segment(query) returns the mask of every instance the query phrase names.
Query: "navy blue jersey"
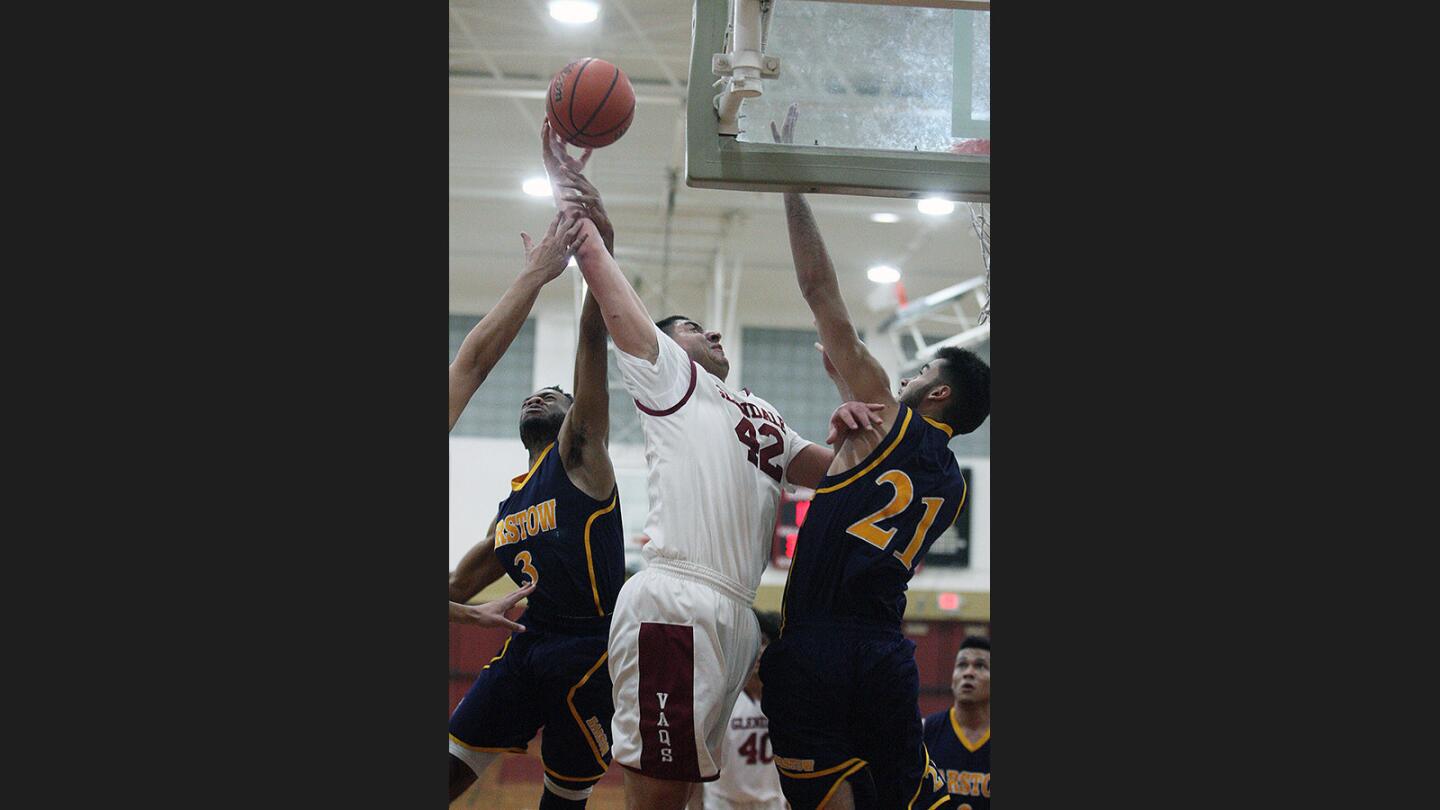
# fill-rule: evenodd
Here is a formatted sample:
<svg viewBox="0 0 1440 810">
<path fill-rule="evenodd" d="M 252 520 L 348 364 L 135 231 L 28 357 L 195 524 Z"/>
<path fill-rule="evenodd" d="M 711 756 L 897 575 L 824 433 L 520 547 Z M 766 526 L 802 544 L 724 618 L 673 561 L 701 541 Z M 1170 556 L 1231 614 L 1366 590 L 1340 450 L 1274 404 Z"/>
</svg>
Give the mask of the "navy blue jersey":
<svg viewBox="0 0 1440 810">
<path fill-rule="evenodd" d="M 924 717 L 924 739 L 931 760 L 946 784 L 946 792 L 951 795 L 959 808 L 967 807 L 971 810 L 990 810 L 990 734 L 988 730 L 976 741 L 964 739 L 963 732 L 955 718 L 953 706 L 948 710 Z"/>
<path fill-rule="evenodd" d="M 798 536 L 782 604 L 783 630 L 789 623 L 849 619 L 899 628 L 906 604 L 904 593 L 914 569 L 936 538 L 953 524 L 965 502 L 967 487 L 953 453 L 949 449 L 950 429 L 924 417 L 902 404 L 890 431 L 871 454 L 851 470 L 822 478 Z"/>
<path fill-rule="evenodd" d="M 623 530 L 617 488 L 604 502 L 591 498 L 570 481 L 554 442 L 545 448 L 529 472 L 512 480 L 512 495 L 500 503 L 495 531 L 495 554 L 515 583 L 536 582 L 535 590 L 529 594 L 527 616 L 552 622 L 610 615 L 624 580 Z"/>
</svg>

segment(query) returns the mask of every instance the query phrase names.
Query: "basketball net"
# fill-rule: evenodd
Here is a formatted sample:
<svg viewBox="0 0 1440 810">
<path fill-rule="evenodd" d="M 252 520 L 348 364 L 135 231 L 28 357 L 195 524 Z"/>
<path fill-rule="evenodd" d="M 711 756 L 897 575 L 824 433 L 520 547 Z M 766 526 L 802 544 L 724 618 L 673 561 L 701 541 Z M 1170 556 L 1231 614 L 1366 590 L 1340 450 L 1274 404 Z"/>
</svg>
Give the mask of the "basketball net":
<svg viewBox="0 0 1440 810">
<path fill-rule="evenodd" d="M 967 203 L 972 219 L 972 226 L 981 245 L 983 263 L 985 268 L 985 300 L 979 320 L 982 324 L 988 321 L 990 313 L 990 217 L 988 204 Z"/>
</svg>

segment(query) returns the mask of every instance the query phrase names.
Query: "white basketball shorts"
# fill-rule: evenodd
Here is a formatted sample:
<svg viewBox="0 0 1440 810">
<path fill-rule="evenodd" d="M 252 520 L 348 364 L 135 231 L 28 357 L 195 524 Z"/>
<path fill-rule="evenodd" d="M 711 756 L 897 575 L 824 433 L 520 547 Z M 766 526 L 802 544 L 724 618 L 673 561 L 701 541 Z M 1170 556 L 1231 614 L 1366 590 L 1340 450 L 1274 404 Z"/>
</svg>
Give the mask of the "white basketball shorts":
<svg viewBox="0 0 1440 810">
<path fill-rule="evenodd" d="M 609 668 L 613 685 L 614 706 L 612 760 L 647 777 L 688 782 L 709 782 L 718 777 L 729 717 L 759 652 L 760 630 L 752 609 L 754 593 L 746 595 L 740 585 L 705 568 L 682 562 L 654 559 L 621 588 L 611 622 L 609 641 Z"/>
</svg>

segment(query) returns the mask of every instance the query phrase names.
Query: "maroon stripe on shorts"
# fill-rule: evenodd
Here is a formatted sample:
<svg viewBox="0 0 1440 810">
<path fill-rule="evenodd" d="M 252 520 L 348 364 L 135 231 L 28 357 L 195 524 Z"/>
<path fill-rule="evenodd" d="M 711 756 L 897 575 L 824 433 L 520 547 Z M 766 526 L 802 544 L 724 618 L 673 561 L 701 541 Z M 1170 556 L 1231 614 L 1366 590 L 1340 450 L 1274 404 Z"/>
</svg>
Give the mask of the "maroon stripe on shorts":
<svg viewBox="0 0 1440 810">
<path fill-rule="evenodd" d="M 639 636 L 639 727 L 642 740 L 641 773 L 654 778 L 684 781 L 700 781 L 694 730 L 693 688 L 694 666 L 693 627 L 686 625 L 641 622 Z"/>
</svg>

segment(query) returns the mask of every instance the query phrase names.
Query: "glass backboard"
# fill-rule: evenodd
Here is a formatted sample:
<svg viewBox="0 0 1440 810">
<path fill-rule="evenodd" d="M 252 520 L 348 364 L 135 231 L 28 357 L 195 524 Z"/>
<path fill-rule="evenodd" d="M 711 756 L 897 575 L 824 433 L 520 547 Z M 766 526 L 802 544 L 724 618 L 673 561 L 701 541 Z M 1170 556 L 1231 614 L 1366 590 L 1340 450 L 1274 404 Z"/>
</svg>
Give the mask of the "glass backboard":
<svg viewBox="0 0 1440 810">
<path fill-rule="evenodd" d="M 818 0 L 780 0 L 772 5 L 764 26 L 763 55 L 779 63 L 762 82 L 763 94 L 742 101 L 737 136 L 723 135 L 715 98 L 726 86 L 716 86 L 713 57 L 733 50 L 731 0 L 695 0 L 687 128 L 687 183 L 692 186 L 752 190 L 791 190 L 900 197 L 944 196 L 958 200 L 989 201 L 990 76 L 988 3 L 921 0 L 914 2 L 822 2 Z M 794 146 L 774 145 L 768 124 L 782 122 L 791 101 L 800 105 Z"/>
</svg>

